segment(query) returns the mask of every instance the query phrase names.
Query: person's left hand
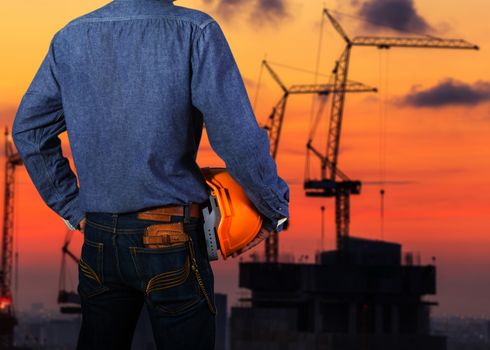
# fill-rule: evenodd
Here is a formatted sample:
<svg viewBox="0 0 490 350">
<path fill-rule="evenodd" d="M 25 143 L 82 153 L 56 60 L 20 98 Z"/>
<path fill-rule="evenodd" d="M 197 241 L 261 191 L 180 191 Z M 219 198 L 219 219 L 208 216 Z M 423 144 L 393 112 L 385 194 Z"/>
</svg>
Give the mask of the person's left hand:
<svg viewBox="0 0 490 350">
<path fill-rule="evenodd" d="M 85 217 L 80 221 L 79 225 L 80 227 L 79 231 L 83 234 L 84 234 L 84 230 L 86 222 L 86 218 Z"/>
</svg>

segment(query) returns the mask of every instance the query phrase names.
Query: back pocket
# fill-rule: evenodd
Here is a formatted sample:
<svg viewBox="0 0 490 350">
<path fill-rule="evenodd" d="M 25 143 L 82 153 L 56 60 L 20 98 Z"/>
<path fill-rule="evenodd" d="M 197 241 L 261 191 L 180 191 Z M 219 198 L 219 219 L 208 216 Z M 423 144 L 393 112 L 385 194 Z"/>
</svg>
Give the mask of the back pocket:
<svg viewBox="0 0 490 350">
<path fill-rule="evenodd" d="M 91 297 L 108 289 L 103 283 L 103 259 L 104 243 L 92 241 L 85 237 L 82 247 L 81 254 L 78 265 L 79 279 L 78 292 L 81 297 Z"/>
<path fill-rule="evenodd" d="M 148 301 L 151 306 L 164 313 L 172 315 L 177 315 L 189 310 L 200 303 L 203 299 L 196 281 L 191 269 L 191 260 L 186 242 L 175 246 L 159 248 L 129 247 L 138 274 Z"/>
</svg>

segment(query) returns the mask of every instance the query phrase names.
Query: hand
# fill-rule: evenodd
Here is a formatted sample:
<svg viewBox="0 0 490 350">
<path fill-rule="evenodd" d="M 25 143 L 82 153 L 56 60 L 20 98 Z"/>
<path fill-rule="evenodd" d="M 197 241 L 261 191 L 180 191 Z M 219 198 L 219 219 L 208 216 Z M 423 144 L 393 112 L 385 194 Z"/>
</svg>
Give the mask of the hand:
<svg viewBox="0 0 490 350">
<path fill-rule="evenodd" d="M 80 224 L 79 222 L 80 230 L 79 230 L 83 235 L 84 233 L 84 231 L 86 222 L 86 218 L 84 217 L 80 222 Z"/>
<path fill-rule="evenodd" d="M 232 257 L 236 257 L 255 246 L 261 242 L 266 239 L 274 233 L 274 231 L 268 231 L 263 225 L 261 229 L 254 239 L 245 246 L 242 248 L 231 254 Z"/>
</svg>

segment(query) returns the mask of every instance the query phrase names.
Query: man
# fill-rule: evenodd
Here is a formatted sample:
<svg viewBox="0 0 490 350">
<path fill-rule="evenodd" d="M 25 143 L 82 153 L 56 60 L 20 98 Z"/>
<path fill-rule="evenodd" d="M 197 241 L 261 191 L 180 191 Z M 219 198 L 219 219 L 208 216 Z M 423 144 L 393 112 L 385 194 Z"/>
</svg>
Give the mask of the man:
<svg viewBox="0 0 490 350">
<path fill-rule="evenodd" d="M 82 323 L 77 349 L 130 349 L 135 324 L 144 302 L 148 308 L 158 349 L 213 349 L 215 332 L 214 278 L 204 244 L 201 208 L 208 198 L 207 188 L 195 161 L 204 123 L 212 149 L 223 159 L 230 174 L 241 185 L 264 218 L 263 227 L 255 240 L 237 254 L 243 253 L 274 231 L 281 232 L 283 221 L 289 217 L 289 186 L 278 176 L 275 164 L 269 153 L 269 142 L 266 131 L 258 126 L 236 63 L 222 30 L 214 18 L 203 12 L 175 5 L 171 0 L 115 0 L 98 9 L 72 20 L 54 35 L 45 58 L 21 101 L 12 129 L 14 142 L 32 180 L 46 204 L 63 218 L 69 228 L 83 230 L 84 238 L 79 266 L 79 291 L 82 308 Z M 163 221 L 183 227 L 189 238 L 186 242 L 164 247 L 151 248 L 143 243 L 143 231 L 149 226 Z M 68 134 L 77 177 L 62 154 L 59 134 L 65 130 Z"/>
</svg>

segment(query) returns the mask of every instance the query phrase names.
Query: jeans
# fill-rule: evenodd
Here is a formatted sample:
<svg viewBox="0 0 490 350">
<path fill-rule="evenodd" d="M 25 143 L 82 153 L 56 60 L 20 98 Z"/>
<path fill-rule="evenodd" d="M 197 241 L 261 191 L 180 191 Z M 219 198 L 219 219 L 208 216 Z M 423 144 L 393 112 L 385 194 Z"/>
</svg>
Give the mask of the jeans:
<svg viewBox="0 0 490 350">
<path fill-rule="evenodd" d="M 208 259 L 203 230 L 203 218 L 189 218 L 189 222 L 184 222 L 184 230 L 191 238 L 190 242 L 182 243 L 177 246 L 160 248 L 144 248 L 142 237 L 145 227 L 163 222 L 137 219 L 135 213 L 113 213 L 87 212 L 84 238 L 78 270 L 79 274 L 78 292 L 81 299 L 82 323 L 78 339 L 77 350 L 119 350 L 130 349 L 134 331 L 143 305 L 147 308 L 150 317 L 155 343 L 158 349 L 172 350 L 195 349 L 210 350 L 214 349 L 215 335 L 215 323 L 214 276 Z M 183 220 L 183 217 L 172 216 L 171 221 Z"/>
</svg>

